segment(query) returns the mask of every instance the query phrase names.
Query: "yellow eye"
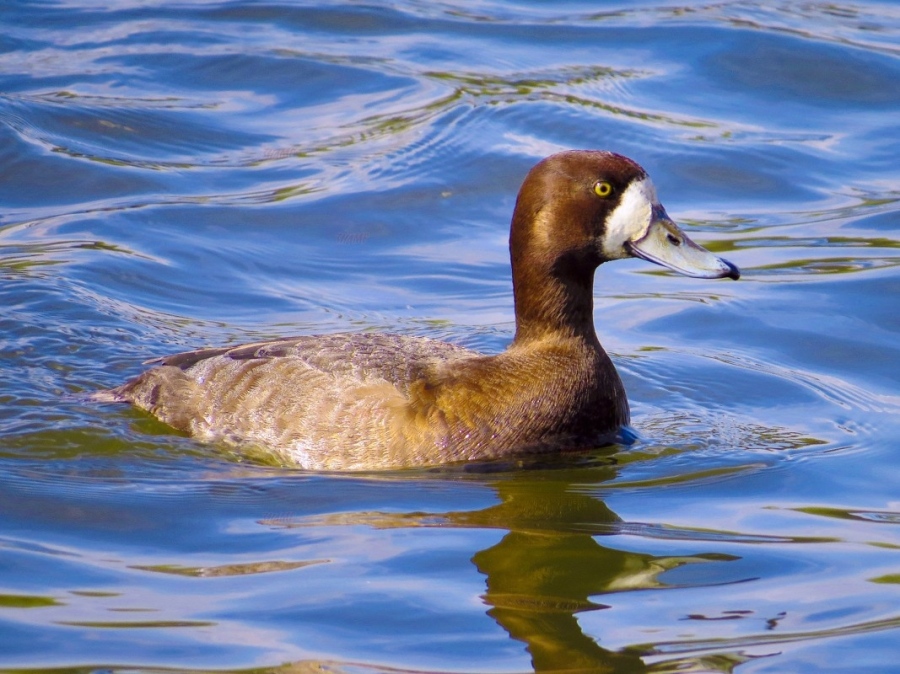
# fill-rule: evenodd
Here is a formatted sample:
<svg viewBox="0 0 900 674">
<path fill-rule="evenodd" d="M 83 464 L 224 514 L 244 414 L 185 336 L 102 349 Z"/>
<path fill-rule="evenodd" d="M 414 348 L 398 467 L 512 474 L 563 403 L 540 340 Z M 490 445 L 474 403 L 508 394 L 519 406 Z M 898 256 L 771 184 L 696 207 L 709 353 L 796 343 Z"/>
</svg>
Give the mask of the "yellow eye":
<svg viewBox="0 0 900 674">
<path fill-rule="evenodd" d="M 612 192 L 612 186 L 609 182 L 603 181 L 598 181 L 594 186 L 594 191 L 597 196 L 604 198 L 608 197 Z"/>
</svg>

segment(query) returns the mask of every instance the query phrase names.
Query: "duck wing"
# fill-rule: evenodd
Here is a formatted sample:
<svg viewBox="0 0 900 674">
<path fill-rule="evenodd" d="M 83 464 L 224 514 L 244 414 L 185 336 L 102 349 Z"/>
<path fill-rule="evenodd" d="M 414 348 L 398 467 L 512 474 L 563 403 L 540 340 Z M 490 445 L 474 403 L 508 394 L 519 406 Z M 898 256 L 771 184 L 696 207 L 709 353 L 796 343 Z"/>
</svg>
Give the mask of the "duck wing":
<svg viewBox="0 0 900 674">
<path fill-rule="evenodd" d="M 202 362 L 217 358 L 232 361 L 239 361 L 288 359 L 301 362 L 312 369 L 336 375 L 349 375 L 361 378 L 379 377 L 405 390 L 410 383 L 420 379 L 438 365 L 481 355 L 477 352 L 452 344 L 427 338 L 378 333 L 336 333 L 327 335 L 312 335 L 289 337 L 229 347 L 200 349 L 152 359 L 147 364 L 175 367 L 187 371 Z"/>
</svg>

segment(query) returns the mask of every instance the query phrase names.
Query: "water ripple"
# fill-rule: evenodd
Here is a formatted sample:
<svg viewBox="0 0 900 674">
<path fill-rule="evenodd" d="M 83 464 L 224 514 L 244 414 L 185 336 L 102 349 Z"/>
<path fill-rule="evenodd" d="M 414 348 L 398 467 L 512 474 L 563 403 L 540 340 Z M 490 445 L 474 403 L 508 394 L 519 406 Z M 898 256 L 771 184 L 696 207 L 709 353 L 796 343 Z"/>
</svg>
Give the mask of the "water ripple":
<svg viewBox="0 0 900 674">
<path fill-rule="evenodd" d="M 844 662 L 848 653 L 879 674 L 896 660 L 896 498 L 898 221 L 897 125 L 900 13 L 891 3 L 766 3 L 756 0 L 685 4 L 412 0 L 333 4 L 310 2 L 19 0 L 5 4 L 0 36 L 0 280 L 0 429 L 1 669 L 276 672 L 598 671 L 663 672 L 803 671 L 812 662 Z M 539 157 L 569 147 L 605 147 L 636 157 L 650 172 L 667 209 L 707 246 L 743 268 L 740 283 L 685 279 L 636 261 L 604 265 L 597 277 L 595 322 L 627 385 L 637 440 L 572 455 L 347 477 L 290 470 L 190 440 L 136 410 L 89 406 L 81 393 L 124 381 L 149 357 L 200 346 L 303 333 L 374 329 L 432 336 L 496 352 L 514 333 L 507 241 L 509 220 L 522 177 Z"/>
</svg>

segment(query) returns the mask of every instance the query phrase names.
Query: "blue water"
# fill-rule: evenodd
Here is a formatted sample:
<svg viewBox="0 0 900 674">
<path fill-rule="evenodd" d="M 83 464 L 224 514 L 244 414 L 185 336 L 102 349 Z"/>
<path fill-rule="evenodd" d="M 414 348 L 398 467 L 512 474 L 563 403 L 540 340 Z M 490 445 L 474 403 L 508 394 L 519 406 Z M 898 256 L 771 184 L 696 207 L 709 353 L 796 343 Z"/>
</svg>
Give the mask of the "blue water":
<svg viewBox="0 0 900 674">
<path fill-rule="evenodd" d="M 900 648 L 900 11 L 894 2 L 719 3 L 700 6 L 645 2 L 291 2 L 6 0 L 0 17 L 0 671 L 443 672 L 897 672 Z M 542 157 L 567 147 L 609 149 L 634 157 L 650 172 L 669 213 L 698 241 L 742 267 L 740 282 L 687 279 L 636 260 L 603 265 L 597 275 L 595 320 L 627 386 L 638 442 L 564 460 L 475 471 L 461 467 L 351 476 L 300 472 L 193 442 L 133 409 L 86 404 L 80 394 L 121 383 L 154 355 L 291 334 L 372 329 L 437 337 L 490 352 L 504 349 L 514 330 L 506 237 L 516 191 L 527 170 Z"/>
</svg>

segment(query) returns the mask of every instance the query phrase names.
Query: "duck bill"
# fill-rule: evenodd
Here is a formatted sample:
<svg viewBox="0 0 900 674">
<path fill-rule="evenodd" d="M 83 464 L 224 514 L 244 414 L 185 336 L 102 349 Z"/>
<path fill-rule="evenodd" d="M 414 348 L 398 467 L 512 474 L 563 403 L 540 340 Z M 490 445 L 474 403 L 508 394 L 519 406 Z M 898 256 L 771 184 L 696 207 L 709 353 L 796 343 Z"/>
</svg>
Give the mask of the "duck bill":
<svg viewBox="0 0 900 674">
<path fill-rule="evenodd" d="M 654 210 L 654 217 L 645 233 L 641 238 L 626 243 L 626 247 L 632 255 L 667 268 L 689 277 L 702 278 L 722 278 L 727 277 L 736 280 L 740 277 L 740 271 L 735 265 L 696 244 L 673 222 L 669 218 L 660 207 Z"/>
</svg>

